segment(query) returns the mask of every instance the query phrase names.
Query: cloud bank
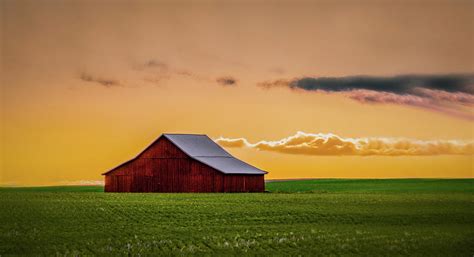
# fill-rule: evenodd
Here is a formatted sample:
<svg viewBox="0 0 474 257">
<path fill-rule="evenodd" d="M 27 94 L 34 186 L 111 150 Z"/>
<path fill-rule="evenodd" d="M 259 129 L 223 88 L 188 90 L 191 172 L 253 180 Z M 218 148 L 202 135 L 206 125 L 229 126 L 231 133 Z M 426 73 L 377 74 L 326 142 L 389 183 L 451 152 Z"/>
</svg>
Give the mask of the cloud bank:
<svg viewBox="0 0 474 257">
<path fill-rule="evenodd" d="M 99 185 L 103 185 L 105 184 L 103 180 L 80 180 L 76 181 L 62 181 L 58 184 L 65 185 L 75 185 L 88 186 Z"/>
<path fill-rule="evenodd" d="M 450 140 L 421 140 L 402 138 L 386 138 L 382 137 L 354 138 L 343 138 L 333 134 L 324 134 L 320 133 L 316 134 L 302 132 L 300 131 L 294 135 L 275 141 L 261 141 L 254 143 L 250 143 L 246 138 L 225 138 L 221 137 L 215 140 L 220 145 L 224 147 L 250 148 L 262 151 L 268 151 L 289 154 L 305 155 L 324 156 L 417 156 L 442 155 L 474 155 L 474 141 Z"/>
<path fill-rule="evenodd" d="M 359 102 L 369 104 L 393 104 L 404 105 L 426 109 L 450 115 L 456 117 L 474 120 L 474 114 L 470 111 L 465 111 L 465 106 L 472 107 L 474 104 L 474 75 L 400 75 L 402 76 L 386 77 L 356 76 L 348 77 L 327 77 L 315 78 L 307 77 L 288 80 L 283 79 L 272 81 L 265 81 L 258 84 L 258 86 L 268 89 L 278 87 L 286 87 L 291 89 L 321 93 L 326 93 L 339 94 Z"/>
</svg>

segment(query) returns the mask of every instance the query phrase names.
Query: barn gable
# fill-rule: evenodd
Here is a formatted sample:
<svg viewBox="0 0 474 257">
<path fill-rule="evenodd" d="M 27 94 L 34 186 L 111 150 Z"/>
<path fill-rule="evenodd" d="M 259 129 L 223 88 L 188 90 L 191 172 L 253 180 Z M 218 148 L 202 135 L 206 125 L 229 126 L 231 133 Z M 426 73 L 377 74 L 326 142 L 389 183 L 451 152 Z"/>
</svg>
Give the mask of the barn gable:
<svg viewBox="0 0 474 257">
<path fill-rule="evenodd" d="M 156 140 L 152 144 L 139 154 L 136 158 L 144 159 L 161 158 L 189 158 L 189 156 L 179 148 L 172 142 L 168 138 L 161 136 Z"/>
<path fill-rule="evenodd" d="M 145 162 L 142 160 L 151 159 L 170 159 L 168 158 L 177 159 L 190 159 L 190 157 L 168 139 L 162 135 L 154 141 L 147 147 L 143 150 L 135 157 L 104 173 L 101 175 L 107 175 L 113 172 L 113 173 L 118 175 L 121 173 L 121 169 L 128 166 L 132 166 L 137 168 L 141 168 L 141 163 Z"/>
</svg>

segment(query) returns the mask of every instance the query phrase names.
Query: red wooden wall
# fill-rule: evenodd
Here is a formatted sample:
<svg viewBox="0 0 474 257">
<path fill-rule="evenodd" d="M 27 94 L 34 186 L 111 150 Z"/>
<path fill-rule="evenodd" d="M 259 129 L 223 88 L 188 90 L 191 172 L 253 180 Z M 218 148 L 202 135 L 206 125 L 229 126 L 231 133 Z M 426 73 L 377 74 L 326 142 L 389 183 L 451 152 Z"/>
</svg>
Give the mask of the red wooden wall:
<svg viewBox="0 0 474 257">
<path fill-rule="evenodd" d="M 191 158 L 173 144 L 166 138 L 162 137 L 155 143 L 141 154 L 137 158 L 118 167 L 105 175 L 105 191 L 108 192 L 264 192 L 264 175 L 226 175 L 206 165 Z"/>
</svg>

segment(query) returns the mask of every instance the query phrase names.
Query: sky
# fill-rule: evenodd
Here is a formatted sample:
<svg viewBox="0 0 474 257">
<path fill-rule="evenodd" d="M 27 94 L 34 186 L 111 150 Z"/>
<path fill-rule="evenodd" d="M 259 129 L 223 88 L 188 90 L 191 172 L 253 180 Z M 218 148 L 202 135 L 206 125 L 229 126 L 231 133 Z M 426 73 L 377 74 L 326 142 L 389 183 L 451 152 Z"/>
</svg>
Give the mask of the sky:
<svg viewBox="0 0 474 257">
<path fill-rule="evenodd" d="M 1 54 L 1 162 L 0 185 L 43 185 L 93 183 L 102 180 L 102 173 L 135 156 L 162 133 L 189 133 L 206 134 L 239 158 L 269 172 L 266 179 L 303 178 L 341 178 L 474 177 L 473 161 L 474 149 L 474 5 L 472 1 L 239 1 L 19 1 L 1 0 L 0 34 Z"/>
</svg>

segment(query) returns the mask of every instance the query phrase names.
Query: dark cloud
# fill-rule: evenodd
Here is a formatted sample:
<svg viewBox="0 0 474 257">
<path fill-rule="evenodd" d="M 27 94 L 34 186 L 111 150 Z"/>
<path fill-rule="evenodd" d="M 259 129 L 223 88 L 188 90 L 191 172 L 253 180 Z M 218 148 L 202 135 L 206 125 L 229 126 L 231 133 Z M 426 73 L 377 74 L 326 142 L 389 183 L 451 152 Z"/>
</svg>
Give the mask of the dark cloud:
<svg viewBox="0 0 474 257">
<path fill-rule="evenodd" d="M 121 86 L 121 84 L 119 82 L 119 81 L 112 79 L 108 79 L 91 75 L 91 74 L 86 73 L 82 73 L 79 78 L 83 81 L 89 82 L 96 83 L 100 85 L 108 88 L 113 87 Z"/>
<path fill-rule="evenodd" d="M 237 84 L 237 79 L 234 78 L 229 76 L 223 76 L 225 77 L 220 77 L 216 79 L 216 82 L 219 84 L 223 86 L 233 86 Z"/>
<path fill-rule="evenodd" d="M 457 117 L 474 120 L 472 113 L 466 111 L 458 106 L 466 105 L 470 106 L 474 105 L 474 74 L 465 74 L 463 75 L 404 75 L 389 77 L 361 76 L 341 77 L 326 77 L 314 78 L 310 77 L 298 78 L 290 80 L 283 79 L 271 81 L 264 81 L 257 85 L 263 88 L 286 87 L 291 89 L 315 92 L 341 94 L 351 99 L 362 103 L 375 104 L 392 104 L 407 105 L 427 109 Z"/>
<path fill-rule="evenodd" d="M 307 77 L 294 80 L 289 83 L 289 88 L 296 88 L 310 91 L 313 90 L 319 90 L 336 92 L 356 90 L 360 89 L 399 94 L 416 94 L 412 89 L 420 88 L 450 92 L 458 92 L 474 94 L 474 75 L 400 75 L 402 76 L 386 77 L 356 76 L 348 77 L 327 77 L 315 78 Z"/>
</svg>

